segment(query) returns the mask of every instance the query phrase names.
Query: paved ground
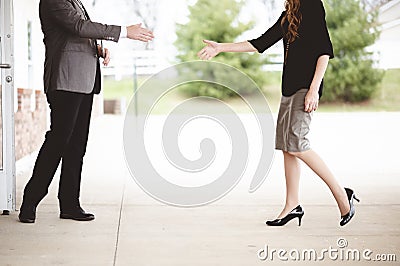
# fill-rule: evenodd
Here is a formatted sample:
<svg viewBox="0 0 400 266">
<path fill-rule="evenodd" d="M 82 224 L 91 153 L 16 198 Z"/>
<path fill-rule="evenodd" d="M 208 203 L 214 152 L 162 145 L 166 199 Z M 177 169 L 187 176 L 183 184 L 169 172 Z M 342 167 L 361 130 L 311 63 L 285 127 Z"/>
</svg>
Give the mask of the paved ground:
<svg viewBox="0 0 400 266">
<path fill-rule="evenodd" d="M 264 223 L 266 219 L 275 217 L 282 206 L 284 195 L 282 156 L 277 153 L 268 179 L 256 193 L 250 195 L 247 191 L 251 175 L 245 175 L 240 184 L 220 201 L 200 208 L 176 208 L 159 203 L 148 196 L 134 183 L 126 167 L 122 149 L 122 116 L 104 116 L 94 121 L 88 150 L 85 162 L 81 201 L 85 209 L 96 214 L 96 221 L 85 223 L 59 219 L 56 195 L 58 178 L 52 183 L 50 195 L 39 205 L 36 224 L 21 224 L 17 222 L 17 211 L 9 216 L 0 216 L 0 265 L 169 265 L 173 266 L 182 265 L 279 265 L 288 263 L 279 259 L 277 252 L 271 254 L 272 250 L 285 249 L 288 253 L 280 255 L 289 259 L 289 264 L 304 265 L 309 263 L 302 261 L 293 262 L 288 252 L 294 257 L 296 248 L 300 253 L 307 249 L 315 249 L 319 256 L 324 249 L 338 249 L 339 256 L 350 249 L 372 250 L 371 258 L 378 254 L 396 254 L 397 262 L 375 262 L 362 259 L 358 262 L 335 260 L 335 250 L 325 254 L 324 265 L 337 265 L 342 262 L 351 265 L 400 265 L 400 204 L 399 199 L 400 179 L 400 113 L 346 113 L 342 114 L 316 114 L 313 126 L 313 146 L 326 160 L 344 185 L 354 188 L 362 202 L 358 204 L 356 218 L 345 228 L 338 227 L 339 214 L 332 197 L 322 182 L 308 170 L 303 170 L 301 188 L 301 200 L 306 213 L 301 228 L 294 222 L 280 228 L 267 228 Z M 27 161 L 18 164 L 18 199 L 30 173 L 21 168 Z M 260 260 L 256 253 L 267 245 L 270 256 L 264 261 Z M 339 249 L 337 244 L 338 238 L 344 238 L 348 244 L 347 248 Z"/>
</svg>

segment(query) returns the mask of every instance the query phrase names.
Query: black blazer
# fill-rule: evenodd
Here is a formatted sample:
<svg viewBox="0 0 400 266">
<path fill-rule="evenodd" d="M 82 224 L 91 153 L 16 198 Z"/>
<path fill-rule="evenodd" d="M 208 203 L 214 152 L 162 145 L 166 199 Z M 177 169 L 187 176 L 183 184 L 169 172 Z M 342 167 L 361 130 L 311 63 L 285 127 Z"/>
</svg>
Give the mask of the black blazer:
<svg viewBox="0 0 400 266">
<path fill-rule="evenodd" d="M 330 59 L 334 57 L 333 49 L 325 19 L 325 10 L 323 4 L 320 0 L 300 0 L 300 11 L 302 15 L 302 20 L 298 30 L 298 36 L 294 42 L 290 43 L 288 51 L 286 51 L 288 41 L 286 38 L 288 23 L 286 20 L 282 28 L 281 22 L 287 12 L 284 11 L 274 25 L 258 38 L 248 41 L 261 53 L 283 38 L 283 44 L 284 52 L 287 56 L 283 69 L 282 80 L 282 94 L 285 96 L 291 96 L 299 90 L 303 88 L 309 88 L 313 79 L 315 72 L 318 58 L 322 55 L 329 55 Z M 318 94 L 322 97 L 323 83 L 322 81 Z"/>
</svg>

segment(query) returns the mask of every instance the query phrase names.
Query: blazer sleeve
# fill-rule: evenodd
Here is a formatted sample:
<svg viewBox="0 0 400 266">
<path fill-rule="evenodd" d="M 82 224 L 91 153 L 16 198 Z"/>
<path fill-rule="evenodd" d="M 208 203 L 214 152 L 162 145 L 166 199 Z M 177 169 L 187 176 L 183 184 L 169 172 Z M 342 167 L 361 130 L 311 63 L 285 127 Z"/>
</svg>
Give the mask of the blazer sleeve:
<svg viewBox="0 0 400 266">
<path fill-rule="evenodd" d="M 277 42 L 283 38 L 283 34 L 284 34 L 282 29 L 281 22 L 286 12 L 282 12 L 281 16 L 279 18 L 273 26 L 269 28 L 266 32 L 259 37 L 255 39 L 248 41 L 254 46 L 252 47 L 256 48 L 259 53 L 263 53 L 266 50 L 272 46 Z"/>
<path fill-rule="evenodd" d="M 315 37 L 316 41 L 315 46 L 316 56 L 319 57 L 323 55 L 329 55 L 330 59 L 334 58 L 333 46 L 332 45 L 327 27 L 326 23 L 325 14 L 325 10 L 322 2 L 320 1 L 316 1 L 319 2 L 315 7 L 314 14 L 313 19 L 314 17 L 314 23 L 311 24 L 314 26 Z"/>
<path fill-rule="evenodd" d="M 41 0 L 46 2 L 45 9 L 48 13 L 47 15 L 56 23 L 67 31 L 74 35 L 78 36 L 82 38 L 86 38 L 104 40 L 108 40 L 118 42 L 120 36 L 121 28 L 120 26 L 109 25 L 93 22 L 89 20 L 82 19 L 81 15 L 77 11 L 69 0 Z"/>
</svg>

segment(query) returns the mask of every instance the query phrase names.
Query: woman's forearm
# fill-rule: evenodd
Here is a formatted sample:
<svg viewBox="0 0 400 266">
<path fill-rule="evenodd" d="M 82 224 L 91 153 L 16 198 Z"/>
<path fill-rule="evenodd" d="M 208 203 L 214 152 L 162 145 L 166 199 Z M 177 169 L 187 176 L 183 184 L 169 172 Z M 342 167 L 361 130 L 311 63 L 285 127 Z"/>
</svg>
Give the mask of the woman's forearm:
<svg viewBox="0 0 400 266">
<path fill-rule="evenodd" d="M 257 50 L 247 41 L 243 41 L 245 42 L 231 43 L 219 43 L 218 48 L 219 52 L 257 52 Z"/>
<path fill-rule="evenodd" d="M 315 72 L 310 88 L 311 90 L 318 91 L 327 68 L 329 60 L 329 55 L 323 55 L 318 58 Z"/>
<path fill-rule="evenodd" d="M 216 56 L 220 53 L 225 52 L 253 52 L 257 51 L 253 46 L 253 45 L 246 41 L 245 42 L 231 43 L 218 43 L 213 41 L 207 40 L 202 41 L 207 45 L 203 48 L 203 49 L 199 51 L 197 55 L 203 60 L 209 60 Z"/>
</svg>

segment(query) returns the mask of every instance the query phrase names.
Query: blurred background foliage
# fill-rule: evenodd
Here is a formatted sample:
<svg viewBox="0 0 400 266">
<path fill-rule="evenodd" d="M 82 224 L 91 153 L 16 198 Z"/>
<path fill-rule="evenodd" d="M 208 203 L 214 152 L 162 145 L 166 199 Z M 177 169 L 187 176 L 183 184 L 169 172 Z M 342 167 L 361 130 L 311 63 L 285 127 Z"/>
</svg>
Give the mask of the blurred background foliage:
<svg viewBox="0 0 400 266">
<path fill-rule="evenodd" d="M 376 63 L 373 58 L 373 54 L 367 51 L 367 47 L 375 43 L 379 36 L 379 32 L 377 28 L 377 21 L 378 11 L 373 11 L 367 12 L 362 3 L 354 0 L 325 0 L 325 6 L 327 14 L 326 19 L 333 45 L 335 54 L 335 59 L 330 61 L 325 78 L 325 90 L 323 100 L 330 102 L 334 101 L 353 102 L 361 102 L 370 99 L 377 90 L 380 83 L 383 77 L 383 71 L 379 70 L 374 67 Z"/>
<path fill-rule="evenodd" d="M 383 77 L 383 72 L 374 68 L 375 62 L 371 53 L 367 52 L 366 48 L 374 43 L 379 35 L 377 28 L 377 11 L 366 11 L 367 3 L 351 0 L 326 0 L 327 23 L 335 51 L 336 58 L 330 62 L 325 81 L 325 88 L 323 100 L 329 102 L 335 101 L 344 102 L 360 102 L 370 99 L 377 89 Z M 242 1 L 228 0 L 198 0 L 194 5 L 189 7 L 189 23 L 177 25 L 177 39 L 175 44 L 179 52 L 177 58 L 179 62 L 184 62 L 198 59 L 196 54 L 204 45 L 201 40 L 206 39 L 218 42 L 234 42 L 245 31 L 252 27 L 252 22 L 245 24 L 238 21 L 238 17 L 243 5 Z M 247 74 L 263 89 L 266 83 L 266 74 L 261 67 L 268 62 L 257 54 L 241 53 L 222 53 L 213 60 L 228 64 L 241 70 Z M 203 95 L 224 99 L 236 96 L 229 89 L 204 83 L 186 85 L 182 90 L 191 96 Z M 240 94 L 252 94 L 245 88 L 240 88 Z M 193 71 L 213 71 L 204 69 L 193 69 Z M 215 76 L 221 75 L 223 73 L 211 73 Z M 236 82 L 240 85 L 240 79 Z"/>
<path fill-rule="evenodd" d="M 243 1 L 229 0 L 198 0 L 194 5 L 189 7 L 189 22 L 184 24 L 177 24 L 177 38 L 175 45 L 178 51 L 177 58 L 178 62 L 185 62 L 194 60 L 198 60 L 197 52 L 201 50 L 204 46 L 203 40 L 205 39 L 220 42 L 233 42 L 244 32 L 251 29 L 255 22 L 242 23 L 237 19 L 243 6 Z M 242 53 L 223 53 L 218 56 L 217 61 L 232 66 L 242 71 L 248 75 L 262 88 L 266 83 L 266 75 L 262 70 L 262 66 L 267 63 L 265 57 L 261 57 L 256 54 Z M 180 88 L 182 91 L 190 96 L 208 96 L 220 99 L 224 99 L 237 96 L 230 89 L 217 85 L 207 83 L 197 82 Z M 191 69 L 195 73 L 200 71 L 208 73 L 205 75 L 216 77 L 226 75 L 213 69 Z M 252 94 L 247 87 L 240 87 L 240 80 L 236 80 L 240 94 Z M 238 77 L 232 77 L 233 79 Z"/>
<path fill-rule="evenodd" d="M 324 0 L 327 15 L 326 19 L 335 51 L 335 59 L 331 60 L 325 78 L 323 103 L 320 107 L 320 111 L 400 111 L 400 69 L 391 69 L 384 72 L 376 68 L 374 58 L 367 48 L 374 43 L 379 36 L 377 17 L 379 8 L 384 4 L 394 0 Z M 176 25 L 177 40 L 174 42 L 178 52 L 176 59 L 179 62 L 197 60 L 196 53 L 204 46 L 202 39 L 209 39 L 221 42 L 231 42 L 244 40 L 241 34 L 255 26 L 256 21 L 240 22 L 239 17 L 245 3 L 244 1 L 228 0 L 214 1 L 206 0 L 188 1 L 188 18 L 184 23 Z M 231 65 L 241 70 L 254 79 L 264 92 L 273 111 L 277 111 L 280 99 L 280 71 L 266 71 L 264 65 L 270 63 L 268 56 L 248 53 L 234 54 L 225 53 L 220 55 L 213 60 Z M 206 95 L 223 99 L 231 104 L 241 103 L 229 89 L 208 84 L 192 83 L 188 86 L 181 86 L 172 95 L 169 105 L 180 101 L 188 96 Z M 105 99 L 125 97 L 129 100 L 133 93 L 133 84 L 131 76 L 119 81 L 106 78 L 104 94 Z M 265 8 L 258 11 L 270 16 L 270 9 L 284 9 L 280 0 L 256 0 L 263 4 Z M 241 87 L 241 93 L 252 97 L 251 92 Z M 267 23 L 272 25 L 276 17 L 272 16 Z M 139 84 L 146 80 L 146 76 L 140 76 Z M 140 97 L 145 99 L 146 95 L 144 91 Z M 192 71 L 208 71 L 205 69 Z M 217 76 L 222 73 L 212 73 Z"/>
</svg>

